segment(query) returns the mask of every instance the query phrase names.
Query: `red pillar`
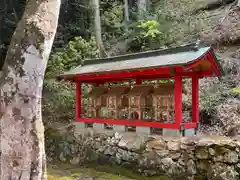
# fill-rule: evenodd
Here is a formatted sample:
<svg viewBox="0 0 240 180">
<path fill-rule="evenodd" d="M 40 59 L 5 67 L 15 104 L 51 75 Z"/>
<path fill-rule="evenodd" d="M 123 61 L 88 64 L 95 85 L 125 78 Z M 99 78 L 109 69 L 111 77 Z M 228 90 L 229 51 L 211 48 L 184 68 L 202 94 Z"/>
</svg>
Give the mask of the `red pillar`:
<svg viewBox="0 0 240 180">
<path fill-rule="evenodd" d="M 175 81 L 175 88 L 174 92 L 175 96 L 175 122 L 178 126 L 180 129 L 180 124 L 182 123 L 182 77 L 180 76 L 176 76 L 174 77 Z"/>
<path fill-rule="evenodd" d="M 137 85 L 142 84 L 142 80 L 138 79 L 136 79 L 136 83 Z"/>
<path fill-rule="evenodd" d="M 81 113 L 82 107 L 81 108 L 82 102 L 81 104 L 82 100 L 82 95 L 81 84 L 80 82 L 76 82 L 76 120 L 81 117 Z"/>
<path fill-rule="evenodd" d="M 197 123 L 199 122 L 199 78 L 197 76 L 193 76 L 195 77 L 192 77 L 192 122 Z"/>
</svg>

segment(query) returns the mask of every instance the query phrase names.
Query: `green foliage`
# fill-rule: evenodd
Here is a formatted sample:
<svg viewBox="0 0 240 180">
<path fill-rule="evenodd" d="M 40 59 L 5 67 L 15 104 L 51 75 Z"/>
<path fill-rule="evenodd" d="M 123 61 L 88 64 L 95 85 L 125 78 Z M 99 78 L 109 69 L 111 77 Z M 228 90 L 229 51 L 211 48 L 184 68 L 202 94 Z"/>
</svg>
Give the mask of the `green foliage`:
<svg viewBox="0 0 240 180">
<path fill-rule="evenodd" d="M 233 90 L 232 88 L 232 93 L 236 94 L 240 94 L 240 88 L 234 88 Z"/>
<path fill-rule="evenodd" d="M 50 60 L 49 61 L 46 76 L 49 77 L 57 76 L 55 75 L 58 74 L 80 65 L 82 60 L 88 58 L 94 58 L 98 57 L 99 53 L 99 51 L 97 50 L 95 38 L 92 37 L 89 41 L 87 41 L 80 37 L 76 37 L 72 39 L 74 40 L 69 41 L 67 46 L 64 49 L 60 49 L 52 55 Z"/>
<path fill-rule="evenodd" d="M 75 173 L 71 175 L 71 177 L 76 178 L 81 176 L 81 174 L 79 173 Z"/>
<path fill-rule="evenodd" d="M 192 0 L 181 0 L 177 1 L 173 0 L 164 0 L 152 2 L 152 7 L 151 11 L 147 13 L 142 20 L 138 23 L 132 22 L 125 33 L 125 39 L 131 40 L 130 41 L 128 50 L 136 52 L 137 51 L 157 49 L 161 47 L 170 46 L 175 46 L 193 41 L 194 41 L 198 38 L 200 33 L 209 23 L 206 18 L 206 13 L 201 12 L 197 15 L 193 16 L 192 14 L 196 8 L 196 3 Z"/>
<path fill-rule="evenodd" d="M 220 92 L 210 92 L 206 90 L 202 90 L 200 96 L 200 108 L 201 112 L 200 113 L 200 122 L 203 124 L 214 125 L 220 122 L 214 120 L 213 118 L 216 114 L 217 113 L 217 109 L 218 105 L 222 103 L 225 99 L 222 97 Z"/>
<path fill-rule="evenodd" d="M 162 32 L 159 29 L 159 23 L 155 20 L 143 20 L 138 23 L 135 23 L 130 26 L 129 25 L 128 31 L 124 33 L 125 38 L 130 40 L 129 46 L 130 48 L 129 49 L 130 51 L 134 51 L 149 50 L 158 48 L 163 45 L 162 38 L 161 37 Z"/>
<path fill-rule="evenodd" d="M 146 37 L 155 38 L 162 33 L 158 30 L 159 23 L 155 20 L 150 20 L 148 21 L 139 23 L 141 24 L 136 27 L 143 29 L 141 30 L 144 30 L 140 33 L 143 37 L 148 38 Z"/>
<path fill-rule="evenodd" d="M 43 114 L 45 118 L 44 121 L 46 123 L 58 122 L 67 123 L 71 121 L 76 117 L 74 117 L 75 107 L 75 87 L 73 83 L 67 82 L 59 82 L 55 80 L 57 75 L 66 71 L 79 65 L 83 59 L 95 58 L 98 57 L 98 52 L 94 38 L 91 38 L 88 42 L 80 37 L 77 37 L 70 41 L 69 42 L 65 49 L 58 49 L 58 51 L 52 54 L 48 65 L 46 74 L 46 78 L 44 82 L 43 110 Z M 86 94 L 86 87 L 82 87 L 84 88 L 83 94 Z"/>
</svg>

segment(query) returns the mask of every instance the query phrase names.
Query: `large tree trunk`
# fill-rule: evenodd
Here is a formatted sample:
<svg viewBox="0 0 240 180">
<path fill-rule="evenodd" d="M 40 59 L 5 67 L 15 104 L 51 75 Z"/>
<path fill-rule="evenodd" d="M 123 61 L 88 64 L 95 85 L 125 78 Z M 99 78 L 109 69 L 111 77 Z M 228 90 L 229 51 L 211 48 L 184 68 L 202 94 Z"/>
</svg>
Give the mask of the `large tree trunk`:
<svg viewBox="0 0 240 180">
<path fill-rule="evenodd" d="M 0 113 L 1 129 L 0 133 L 1 137 L 1 169 L 0 180 L 39 180 L 46 179 L 45 174 L 45 158 L 44 135 L 44 129 L 42 121 L 41 106 L 41 100 L 44 74 L 53 42 L 57 27 L 61 0 L 28 0 L 23 17 L 18 24 L 10 45 L 5 61 L 3 69 L 3 77 L 0 83 L 1 95 L 2 99 Z"/>
</svg>

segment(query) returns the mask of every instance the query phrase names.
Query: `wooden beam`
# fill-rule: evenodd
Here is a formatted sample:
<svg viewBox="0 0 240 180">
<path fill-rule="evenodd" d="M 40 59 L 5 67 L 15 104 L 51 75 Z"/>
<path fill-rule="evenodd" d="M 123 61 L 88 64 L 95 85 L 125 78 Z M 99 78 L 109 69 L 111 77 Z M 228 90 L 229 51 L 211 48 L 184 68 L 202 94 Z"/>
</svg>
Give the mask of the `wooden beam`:
<svg viewBox="0 0 240 180">
<path fill-rule="evenodd" d="M 79 118 L 78 117 L 77 122 L 94 123 L 104 124 L 119 125 L 133 126 L 137 126 L 157 128 L 164 128 L 175 129 L 179 129 L 179 126 L 177 124 L 165 123 L 151 121 L 135 120 L 134 121 L 128 120 L 111 120 L 107 119 L 93 118 Z"/>
<path fill-rule="evenodd" d="M 197 123 L 183 123 L 183 125 L 184 129 L 188 129 L 197 128 Z"/>
<path fill-rule="evenodd" d="M 159 75 L 170 75 L 170 68 L 166 67 L 162 68 L 152 69 L 139 70 L 127 71 L 119 72 L 115 72 L 107 73 L 109 72 L 98 74 L 92 74 L 80 75 L 76 75 L 78 81 L 84 81 L 99 80 L 103 80 L 107 81 L 113 79 L 123 79 L 121 80 L 128 79 L 136 79 L 140 76 L 149 77 Z"/>
<path fill-rule="evenodd" d="M 215 61 L 213 56 L 212 53 L 208 53 L 207 56 L 207 57 L 209 61 L 212 65 L 213 73 L 217 74 L 216 75 L 216 76 L 220 76 L 221 74 L 221 73 L 216 62 Z"/>
</svg>

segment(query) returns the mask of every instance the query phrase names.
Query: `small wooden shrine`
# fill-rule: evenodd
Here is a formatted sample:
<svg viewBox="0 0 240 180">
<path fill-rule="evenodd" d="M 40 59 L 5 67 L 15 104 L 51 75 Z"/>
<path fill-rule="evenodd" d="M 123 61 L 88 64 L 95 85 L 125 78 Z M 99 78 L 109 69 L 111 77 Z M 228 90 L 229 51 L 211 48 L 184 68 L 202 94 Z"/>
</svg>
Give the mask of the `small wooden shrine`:
<svg viewBox="0 0 240 180">
<path fill-rule="evenodd" d="M 193 43 L 193 44 L 186 45 L 174 48 L 165 49 L 107 58 L 92 60 L 86 60 L 78 67 L 57 77 L 57 78 L 75 82 L 76 84 L 76 120 L 78 125 L 86 123 L 114 125 L 116 131 L 124 131 L 126 126 L 135 126 L 138 133 L 144 131 L 150 133 L 150 128 L 162 129 L 163 135 L 193 135 L 197 130 L 199 122 L 199 79 L 206 77 L 219 77 L 224 74 L 222 68 L 217 59 L 212 48 Z M 183 86 L 183 79 L 190 78 L 192 81 L 192 118 L 191 122 L 185 122 L 183 119 L 182 100 Z M 89 103 L 87 109 L 87 117 L 83 116 L 82 105 L 82 95 L 81 84 L 96 84 L 104 90 L 99 91 L 95 89 L 88 95 Z M 105 83 L 116 82 L 120 84 L 127 81 L 136 81 L 136 85 L 127 87 L 120 87 L 110 86 L 107 95 L 105 92 Z M 151 82 L 154 80 L 172 80 L 172 84 L 168 84 L 164 85 L 160 83 L 147 85 L 140 82 Z M 99 116 L 99 108 L 105 106 L 107 111 L 107 117 Z M 119 112 L 124 109 L 130 114 L 122 116 Z M 106 101 L 101 98 L 105 97 Z M 93 101 L 93 97 L 97 99 Z M 143 114 L 147 111 L 147 115 Z"/>
<path fill-rule="evenodd" d="M 90 118 L 96 117 L 95 118 L 100 116 L 100 114 L 101 108 L 106 106 L 107 104 L 106 97 L 102 95 L 108 92 L 108 88 L 103 86 L 98 86 L 100 87 L 93 87 L 91 91 L 87 94 L 87 103 L 86 116 Z"/>
<path fill-rule="evenodd" d="M 105 98 L 106 96 L 107 104 L 106 106 L 108 110 L 108 114 L 107 119 L 122 119 L 124 118 L 124 114 L 123 113 L 128 107 L 128 100 L 126 96 L 126 93 L 129 91 L 130 87 L 128 86 L 112 86 L 109 90 L 107 94 L 104 95 Z"/>
<path fill-rule="evenodd" d="M 159 84 L 155 89 L 154 87 L 154 92 L 152 93 L 153 99 L 154 117 L 155 121 L 160 122 L 173 122 L 174 120 L 174 83 L 161 83 L 163 84 Z"/>
<path fill-rule="evenodd" d="M 135 120 L 139 119 L 144 120 L 151 120 L 152 118 L 152 98 L 151 94 L 153 91 L 154 86 L 152 85 L 147 85 L 143 84 L 145 85 L 134 85 L 131 89 L 127 95 L 128 96 L 129 104 L 129 115 L 128 119 Z"/>
</svg>

